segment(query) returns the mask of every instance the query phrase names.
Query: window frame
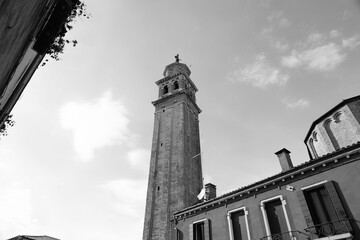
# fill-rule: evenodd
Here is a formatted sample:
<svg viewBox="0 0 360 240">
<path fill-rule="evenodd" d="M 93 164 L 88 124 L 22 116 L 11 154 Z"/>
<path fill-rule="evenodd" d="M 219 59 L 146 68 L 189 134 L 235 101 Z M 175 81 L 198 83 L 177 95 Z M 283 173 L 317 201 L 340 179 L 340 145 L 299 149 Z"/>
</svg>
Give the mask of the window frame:
<svg viewBox="0 0 360 240">
<path fill-rule="evenodd" d="M 290 236 L 292 236 L 291 230 L 292 231 L 289 219 L 286 208 L 286 201 L 281 194 L 261 201 L 260 203 L 260 207 L 262 212 L 264 223 L 265 224 L 266 236 L 268 236 L 268 240 L 271 240 L 271 237 L 270 237 L 272 234 L 270 230 L 270 227 L 267 214 L 266 212 L 265 205 L 267 203 L 277 199 L 280 199 L 282 206 L 286 223 Z"/>
<path fill-rule="evenodd" d="M 304 216 L 305 222 L 308 228 L 314 227 L 320 224 L 315 225 L 312 214 L 306 199 L 306 191 L 315 190 L 313 189 L 324 187 L 329 195 L 332 206 L 337 216 L 337 221 L 345 220 L 348 219 L 348 214 L 346 210 L 343 205 L 343 202 L 338 192 L 334 181 L 323 180 L 319 182 L 303 187 L 297 192 L 297 196 Z M 345 222 L 348 230 L 352 232 L 352 228 L 350 222 Z M 339 236 L 343 234 L 338 235 L 333 236 Z M 345 233 L 345 235 L 349 233 Z"/>
<path fill-rule="evenodd" d="M 230 240 L 234 240 L 234 236 L 233 225 L 231 217 L 232 214 L 240 211 L 244 211 L 245 219 L 245 223 L 247 232 L 247 236 L 249 240 L 251 239 L 250 234 L 250 232 L 248 220 L 248 211 L 245 206 L 231 210 L 227 212 L 227 217 L 229 229 L 229 232 Z"/>
<path fill-rule="evenodd" d="M 194 234 L 195 236 L 194 227 L 196 224 L 203 223 L 204 225 L 204 233 L 203 240 L 211 240 L 210 229 L 210 220 L 206 218 L 192 222 L 189 226 L 189 240 L 194 240 Z"/>
</svg>

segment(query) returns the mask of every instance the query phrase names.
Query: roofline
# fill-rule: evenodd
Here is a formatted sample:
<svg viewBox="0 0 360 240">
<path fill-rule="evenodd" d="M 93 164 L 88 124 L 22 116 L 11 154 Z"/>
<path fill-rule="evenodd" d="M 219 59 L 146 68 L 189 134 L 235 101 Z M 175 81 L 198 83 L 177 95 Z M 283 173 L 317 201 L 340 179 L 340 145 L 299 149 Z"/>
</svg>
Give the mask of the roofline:
<svg viewBox="0 0 360 240">
<path fill-rule="evenodd" d="M 242 193 L 246 194 L 246 192 L 251 195 L 248 196 L 254 196 L 250 192 L 255 190 L 255 193 L 259 189 L 267 185 L 271 185 L 271 182 L 283 182 L 286 177 L 292 179 L 295 174 L 300 174 L 306 176 L 304 171 L 320 166 L 326 167 L 327 162 L 332 162 L 337 165 L 342 165 L 343 161 L 338 160 L 341 158 L 345 158 L 348 159 L 351 155 L 359 152 L 360 146 L 360 141 L 350 146 L 326 155 L 316 159 L 308 161 L 297 166 L 285 172 L 280 173 L 243 187 L 222 195 L 218 197 L 205 202 L 202 202 L 197 204 L 181 210 L 173 214 L 175 215 L 180 215 L 185 214 L 188 212 L 193 212 L 199 209 L 208 208 L 208 205 L 220 204 L 227 199 L 235 198 L 237 196 Z M 355 160 L 360 160 L 359 158 Z"/>
<path fill-rule="evenodd" d="M 316 125 L 330 115 L 330 113 L 334 112 L 337 109 L 344 105 L 357 99 L 360 99 L 360 95 L 359 95 L 346 99 L 343 100 L 328 111 L 324 114 L 322 115 L 312 123 L 304 140 L 305 145 L 306 143 L 306 141 L 311 134 L 312 131 Z"/>
</svg>

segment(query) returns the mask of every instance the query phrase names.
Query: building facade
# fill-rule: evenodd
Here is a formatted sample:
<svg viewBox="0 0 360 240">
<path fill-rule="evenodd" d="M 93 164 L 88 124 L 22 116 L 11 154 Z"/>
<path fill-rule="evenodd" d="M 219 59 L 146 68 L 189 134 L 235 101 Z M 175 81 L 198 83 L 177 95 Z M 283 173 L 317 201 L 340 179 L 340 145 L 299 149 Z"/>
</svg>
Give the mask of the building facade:
<svg viewBox="0 0 360 240">
<path fill-rule="evenodd" d="M 216 186 L 212 184 L 205 184 L 205 197 L 196 202 L 190 201 L 185 204 L 181 197 L 185 196 L 184 192 L 189 191 L 190 195 L 200 188 L 201 181 L 181 185 L 179 180 L 175 185 L 171 180 L 176 179 L 188 172 L 188 177 L 197 178 L 201 177 L 201 167 L 193 173 L 183 166 L 200 148 L 198 141 L 198 128 L 193 142 L 189 140 L 187 148 L 180 148 L 186 152 L 194 143 L 196 150 L 186 157 L 171 158 L 171 153 L 179 151 L 179 146 L 171 139 L 181 139 L 181 143 L 189 137 L 187 132 L 180 136 L 172 123 L 187 125 L 188 118 L 184 117 L 185 108 L 173 107 L 180 102 L 170 90 L 179 73 L 175 71 L 174 75 L 169 71 L 170 75 L 157 82 L 160 90 L 159 99 L 153 103 L 156 108 L 154 133 L 143 240 L 154 240 L 158 239 L 179 240 L 268 240 L 287 239 L 291 240 L 326 239 L 360 239 L 360 195 L 358 191 L 360 184 L 360 95 L 343 101 L 315 121 L 304 139 L 309 152 L 310 159 L 298 166 L 293 166 L 289 151 L 285 148 L 275 153 L 279 160 L 282 169 L 280 173 L 220 196 L 216 198 Z M 178 196 L 179 202 L 167 191 L 175 189 L 182 189 L 182 193 Z M 157 230 L 161 225 L 163 230 L 160 234 L 147 234 Z M 170 66 L 184 66 L 177 62 L 165 68 L 166 73 Z M 156 192 L 166 185 L 165 193 Z M 166 150 L 158 149 L 166 142 Z M 171 111 L 168 116 L 164 115 L 170 106 Z M 154 199 L 160 203 L 160 207 L 152 202 Z M 163 122 L 166 127 L 159 131 Z M 175 165 L 176 171 L 168 170 Z M 190 95 L 183 94 L 188 101 Z M 158 211 L 156 216 L 151 211 Z M 175 116 L 178 121 L 169 116 Z M 154 210 L 156 207 L 162 211 Z"/>
<path fill-rule="evenodd" d="M 70 14 L 75 4 L 76 0 L 33 0 L 29 1 L 17 0 L 0 0 L 0 91 L 0 128 L 1 128 L 30 80 L 32 76 L 44 57 L 46 52 L 65 23 L 65 21 Z"/>
</svg>

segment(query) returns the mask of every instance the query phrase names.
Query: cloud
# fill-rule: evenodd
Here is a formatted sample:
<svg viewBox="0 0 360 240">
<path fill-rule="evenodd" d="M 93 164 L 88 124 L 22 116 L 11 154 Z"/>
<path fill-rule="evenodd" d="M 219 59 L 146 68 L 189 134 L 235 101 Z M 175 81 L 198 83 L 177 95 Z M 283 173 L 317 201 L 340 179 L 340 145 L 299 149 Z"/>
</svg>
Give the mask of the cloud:
<svg viewBox="0 0 360 240">
<path fill-rule="evenodd" d="M 40 226 L 37 220 L 33 215 L 33 207 L 31 203 L 31 191 L 28 189 L 22 187 L 18 184 L 9 184 L 11 185 L 1 187 L 0 194 L 0 238 L 3 239 L 13 237 L 21 233 L 36 234 L 40 233 Z"/>
<path fill-rule="evenodd" d="M 267 63 L 266 58 L 264 54 L 259 54 L 261 55 L 256 56 L 255 62 L 251 64 L 247 65 L 243 68 L 240 68 L 233 72 L 229 78 L 233 81 L 237 81 L 239 82 L 251 84 L 256 87 L 264 88 L 269 85 L 285 85 L 289 78 L 289 76 L 281 73 L 280 69 L 271 66 Z"/>
<path fill-rule="evenodd" d="M 310 104 L 308 100 L 302 99 L 303 98 L 293 101 L 295 100 L 289 100 L 289 98 L 286 98 L 282 101 L 288 109 L 291 109 L 300 108 L 300 109 L 308 107 Z"/>
<path fill-rule="evenodd" d="M 290 54 L 292 55 L 282 57 L 281 61 L 282 65 L 286 67 L 293 68 L 300 66 L 302 63 L 298 56 L 296 55 L 298 55 L 296 51 L 294 51 Z"/>
<path fill-rule="evenodd" d="M 276 11 L 277 12 L 272 12 L 267 18 L 270 23 L 274 23 L 277 24 L 278 27 L 282 28 L 286 28 L 290 26 L 291 24 L 291 22 L 285 17 L 284 17 L 282 12 Z"/>
<path fill-rule="evenodd" d="M 103 147 L 127 142 L 130 137 L 128 128 L 129 120 L 127 116 L 127 110 L 121 101 L 113 100 L 111 92 L 107 91 L 100 98 L 90 101 L 74 101 L 66 103 L 60 110 L 60 123 L 63 128 L 72 130 L 74 149 L 82 161 L 90 161 L 94 156 L 94 151 Z"/>
<path fill-rule="evenodd" d="M 288 43 L 284 42 L 287 40 L 284 38 L 279 38 L 279 34 L 277 32 L 280 30 L 287 28 L 291 25 L 291 23 L 288 19 L 284 17 L 282 12 L 275 11 L 277 12 L 273 12 L 267 17 L 268 23 L 264 28 L 262 28 L 259 35 L 260 39 L 264 39 L 265 40 L 274 48 L 280 51 L 286 51 L 289 47 Z"/>
<path fill-rule="evenodd" d="M 289 49 L 289 44 L 284 43 L 280 41 L 276 41 L 274 44 L 274 47 L 279 50 L 281 51 L 285 51 Z"/>
<path fill-rule="evenodd" d="M 322 34 L 318 33 L 311 33 L 313 34 L 309 34 L 307 40 L 309 43 L 313 43 L 318 44 L 324 39 L 324 36 Z"/>
<path fill-rule="evenodd" d="M 119 213 L 128 217 L 137 218 L 143 218 L 143 214 L 145 210 L 145 200 L 147 185 L 147 181 L 145 180 L 120 179 L 116 180 L 112 180 L 103 185 L 102 188 L 109 192 L 117 198 L 113 205 L 114 207 Z"/>
<path fill-rule="evenodd" d="M 309 71 L 319 71 L 324 72 L 336 69 L 346 59 L 348 50 L 352 50 L 360 44 L 360 34 L 347 38 L 342 38 L 342 34 L 336 30 L 332 30 L 329 34 L 313 33 L 308 35 L 307 39 L 302 43 L 298 43 L 296 47 L 292 49 L 289 55 L 282 56 L 281 62 L 284 67 L 293 68 L 302 67 Z"/>
<path fill-rule="evenodd" d="M 292 51 L 291 55 L 282 57 L 282 65 L 286 67 L 293 68 L 301 66 L 305 66 L 308 70 L 321 71 L 329 71 L 335 69 L 338 65 L 344 61 L 347 54 L 341 53 L 341 48 L 337 45 L 333 43 L 328 43 L 328 44 L 300 52 L 296 51 L 297 50 Z"/>
<path fill-rule="evenodd" d="M 358 35 L 360 34 L 356 35 L 352 37 L 345 39 L 342 40 L 342 46 L 345 48 L 353 49 L 359 45 L 360 45 L 360 35 Z"/>
<path fill-rule="evenodd" d="M 140 170 L 147 171 L 150 159 L 150 151 L 146 149 L 136 148 L 128 152 L 127 159 L 132 167 Z"/>
<path fill-rule="evenodd" d="M 337 38 L 341 36 L 340 32 L 337 30 L 332 30 L 330 33 L 330 37 L 333 38 Z"/>
</svg>

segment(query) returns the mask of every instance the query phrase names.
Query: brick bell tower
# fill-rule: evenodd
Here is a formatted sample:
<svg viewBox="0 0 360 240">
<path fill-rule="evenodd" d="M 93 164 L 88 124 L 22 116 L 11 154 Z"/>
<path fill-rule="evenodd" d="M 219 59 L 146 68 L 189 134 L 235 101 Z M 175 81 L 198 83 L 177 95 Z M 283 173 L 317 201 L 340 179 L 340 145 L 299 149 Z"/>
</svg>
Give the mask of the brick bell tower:
<svg viewBox="0 0 360 240">
<path fill-rule="evenodd" d="M 151 103 L 155 106 L 155 115 L 150 166 L 147 195 L 145 217 L 143 235 L 143 240 L 167 240 L 174 239 L 174 232 L 170 225 L 170 221 L 173 217 L 173 213 L 181 209 L 191 206 L 197 202 L 197 197 L 203 186 L 200 149 L 199 124 L 198 116 L 201 111 L 196 102 L 195 95 L 197 88 L 190 78 L 191 71 L 185 64 L 181 63 L 177 54 L 175 62 L 165 67 L 164 73 L 164 77 L 156 82 L 159 88 L 159 95 L 157 100 Z"/>
</svg>

